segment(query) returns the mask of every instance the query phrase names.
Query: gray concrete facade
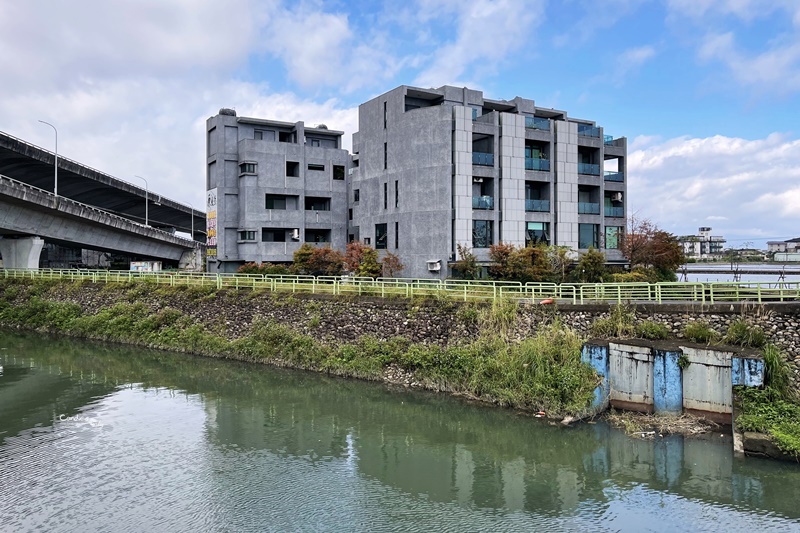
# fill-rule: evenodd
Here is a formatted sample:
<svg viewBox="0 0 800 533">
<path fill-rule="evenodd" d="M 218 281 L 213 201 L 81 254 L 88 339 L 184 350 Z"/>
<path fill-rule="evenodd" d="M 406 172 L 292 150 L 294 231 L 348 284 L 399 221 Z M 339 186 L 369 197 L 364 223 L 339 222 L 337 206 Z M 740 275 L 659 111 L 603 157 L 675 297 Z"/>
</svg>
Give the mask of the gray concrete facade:
<svg viewBox="0 0 800 533">
<path fill-rule="evenodd" d="M 313 129 L 302 122 L 294 123 L 239 117 L 232 110 L 222 110 L 207 121 L 207 190 L 216 197 L 215 205 L 209 208 L 211 228 L 207 259 L 207 271 L 212 272 L 234 272 L 246 262 L 264 262 L 281 263 L 292 262 L 294 253 L 304 242 L 344 250 L 346 243 L 347 208 L 346 179 L 351 157 L 341 146 L 342 132 L 327 129 L 323 124 Z"/>
<path fill-rule="evenodd" d="M 354 168 L 347 188 L 353 212 L 348 231 L 350 237 L 377 247 L 397 254 L 405 266 L 402 277 L 445 278 L 450 273 L 447 266 L 457 259 L 458 244 L 470 249 L 484 265 L 489 263 L 489 246 L 501 242 L 522 246 L 540 241 L 584 252 L 591 246 L 602 250 L 610 262 L 624 261 L 617 247 L 617 233 L 625 228 L 627 180 L 626 171 L 626 138 L 610 139 L 594 122 L 569 118 L 567 112 L 537 107 L 534 101 L 518 97 L 509 101 L 489 100 L 480 91 L 446 86 L 435 90 L 401 86 L 359 106 L 359 131 L 353 136 Z"/>
<path fill-rule="evenodd" d="M 517 97 L 509 101 L 486 99 L 481 91 L 448 86 L 432 89 L 401 86 L 360 105 L 358 131 L 353 136 L 353 155 L 341 149 L 341 132 L 290 123 L 239 117 L 227 109 L 208 120 L 208 191 L 215 193 L 209 235 L 216 238 L 216 251 L 210 242 L 208 271 L 232 272 L 245 262 L 289 262 L 299 246 L 311 236 L 343 251 L 347 242 L 355 239 L 377 249 L 382 256 L 389 252 L 398 255 L 405 268 L 399 276 L 417 278 L 447 278 L 460 246 L 470 249 L 484 266 L 489 264 L 489 246 L 503 242 L 520 246 L 543 242 L 585 252 L 590 246 L 602 250 L 610 262 L 624 261 L 617 247 L 617 235 L 625 228 L 627 183 L 625 138 L 611 139 L 594 122 L 570 118 L 565 111 L 537 107 L 533 100 Z M 345 166 L 347 179 L 334 179 L 332 168 Z"/>
</svg>

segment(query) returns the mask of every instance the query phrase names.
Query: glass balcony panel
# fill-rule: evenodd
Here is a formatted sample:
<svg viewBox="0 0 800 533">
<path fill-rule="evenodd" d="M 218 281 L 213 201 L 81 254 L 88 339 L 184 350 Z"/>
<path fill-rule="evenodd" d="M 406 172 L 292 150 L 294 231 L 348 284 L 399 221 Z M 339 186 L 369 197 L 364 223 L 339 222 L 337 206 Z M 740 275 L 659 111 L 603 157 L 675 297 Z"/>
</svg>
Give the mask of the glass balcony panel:
<svg viewBox="0 0 800 533">
<path fill-rule="evenodd" d="M 579 202 L 578 207 L 578 214 L 593 214 L 600 215 L 600 204 L 598 203 Z"/>
<path fill-rule="evenodd" d="M 604 145 L 613 145 L 613 140 L 614 142 L 613 136 L 609 135 L 605 135 L 603 136 L 604 140 Z"/>
<path fill-rule="evenodd" d="M 578 163 L 578 174 L 593 175 L 600 176 L 600 166 L 597 164 L 582 163 Z"/>
<path fill-rule="evenodd" d="M 541 130 L 550 131 L 550 120 L 545 118 L 526 116 L 525 119 L 525 127 L 528 129 L 534 129 Z"/>
<path fill-rule="evenodd" d="M 621 207 L 610 206 L 612 207 L 606 206 L 604 207 L 605 216 L 610 217 L 620 217 L 620 218 L 624 216 L 624 208 L 620 206 Z"/>
<path fill-rule="evenodd" d="M 525 204 L 525 210 L 528 212 L 550 212 L 550 201 L 546 200 L 526 199 Z"/>
<path fill-rule="evenodd" d="M 619 182 L 623 182 L 624 180 L 623 173 L 618 171 L 604 171 L 604 181 Z"/>
<path fill-rule="evenodd" d="M 546 171 L 550 171 L 550 161 L 545 159 L 533 158 L 526 158 L 525 162 L 525 166 L 526 170 Z"/>
<path fill-rule="evenodd" d="M 473 209 L 477 209 L 490 210 L 494 208 L 492 196 L 473 196 L 472 201 L 472 205 Z"/>
<path fill-rule="evenodd" d="M 494 166 L 494 155 L 491 153 L 473 152 L 472 157 L 474 165 L 489 166 Z"/>
<path fill-rule="evenodd" d="M 584 124 L 578 124 L 578 135 L 583 136 L 600 138 L 600 128 Z"/>
</svg>

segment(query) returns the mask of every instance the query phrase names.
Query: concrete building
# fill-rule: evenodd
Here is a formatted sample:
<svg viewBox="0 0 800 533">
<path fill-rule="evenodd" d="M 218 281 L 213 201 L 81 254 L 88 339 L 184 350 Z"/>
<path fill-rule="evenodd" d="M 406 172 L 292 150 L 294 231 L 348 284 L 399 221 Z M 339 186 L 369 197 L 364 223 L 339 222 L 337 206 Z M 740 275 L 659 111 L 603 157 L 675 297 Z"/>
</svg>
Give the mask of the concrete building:
<svg viewBox="0 0 800 533">
<path fill-rule="evenodd" d="M 708 259 L 718 257 L 723 254 L 723 246 L 726 241 L 722 236 L 711 236 L 712 227 L 700 227 L 697 235 L 681 236 L 678 239 L 683 248 L 684 254 L 687 258 L 702 259 Z"/>
<path fill-rule="evenodd" d="M 800 253 L 800 238 L 795 238 L 784 241 L 767 241 L 768 251 L 769 254 L 780 253 Z"/>
<path fill-rule="evenodd" d="M 610 262 L 625 262 L 618 248 L 618 237 L 625 227 L 627 139 L 607 137 L 594 122 L 570 118 L 565 111 L 537 107 L 534 101 L 517 97 L 509 101 L 486 99 L 480 91 L 446 86 L 434 90 L 400 86 L 359 106 L 359 131 L 353 135 L 353 157 L 340 147 L 342 132 L 290 123 L 241 117 L 227 109 L 208 119 L 208 271 L 230 273 L 246 262 L 290 262 L 303 241 L 343 250 L 351 239 L 396 254 L 404 265 L 403 277 L 446 278 L 456 258 L 459 245 L 471 249 L 482 265 L 489 265 L 489 246 L 502 242 L 521 246 L 542 242 L 584 251 L 591 247 L 602 250 Z"/>
<path fill-rule="evenodd" d="M 246 262 L 291 262 L 295 251 L 305 242 L 344 250 L 346 243 L 347 210 L 346 177 L 350 156 L 340 145 L 343 132 L 330 130 L 325 126 L 306 127 L 303 122 L 291 123 L 236 116 L 235 110 L 224 109 L 207 121 L 207 210 L 208 238 L 207 271 L 212 272 L 234 272 Z"/>
<path fill-rule="evenodd" d="M 489 100 L 479 91 L 448 86 L 430 89 L 401 86 L 359 106 L 359 130 L 353 137 L 353 170 L 347 188 L 352 211 L 347 237 L 399 255 L 405 267 L 402 277 L 447 277 L 449 267 L 457 258 L 457 245 L 468 247 L 485 266 L 489 261 L 489 247 L 501 241 L 519 246 L 537 242 L 567 246 L 580 252 L 592 247 L 602 250 L 610 262 L 624 261 L 616 245 L 625 225 L 627 139 L 611 139 L 594 122 L 570 118 L 565 111 L 536 107 L 534 101 L 517 97 L 511 101 Z"/>
</svg>

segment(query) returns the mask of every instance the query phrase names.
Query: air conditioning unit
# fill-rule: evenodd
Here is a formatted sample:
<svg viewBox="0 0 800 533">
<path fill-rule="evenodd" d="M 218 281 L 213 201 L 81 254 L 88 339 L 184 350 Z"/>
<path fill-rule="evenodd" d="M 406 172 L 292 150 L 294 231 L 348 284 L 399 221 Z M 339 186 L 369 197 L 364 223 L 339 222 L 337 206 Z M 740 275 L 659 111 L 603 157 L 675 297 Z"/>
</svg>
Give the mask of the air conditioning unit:
<svg viewBox="0 0 800 533">
<path fill-rule="evenodd" d="M 300 239 L 300 230 L 296 228 L 297 229 L 293 229 L 292 232 L 291 238 L 294 240 L 299 241 Z"/>
<path fill-rule="evenodd" d="M 483 183 L 483 178 L 481 177 L 473 177 L 473 183 Z"/>
<path fill-rule="evenodd" d="M 427 266 L 427 270 L 431 272 L 439 272 L 441 269 L 441 261 L 439 260 L 429 260 L 426 262 Z"/>
<path fill-rule="evenodd" d="M 623 200 L 623 195 L 621 192 L 617 192 L 613 194 L 611 198 L 613 202 L 622 202 Z"/>
</svg>

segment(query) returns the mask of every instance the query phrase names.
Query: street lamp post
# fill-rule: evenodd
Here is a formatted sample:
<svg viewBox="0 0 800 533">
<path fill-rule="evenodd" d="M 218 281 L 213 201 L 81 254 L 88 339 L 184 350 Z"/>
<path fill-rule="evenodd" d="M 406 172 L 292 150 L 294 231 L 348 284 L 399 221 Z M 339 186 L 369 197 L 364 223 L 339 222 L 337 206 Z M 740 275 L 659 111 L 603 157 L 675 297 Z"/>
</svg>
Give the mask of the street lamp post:
<svg viewBox="0 0 800 533">
<path fill-rule="evenodd" d="M 58 158 L 57 143 L 58 135 L 56 127 L 48 122 L 41 120 L 38 122 L 43 123 L 49 126 L 54 130 L 55 134 L 55 150 L 54 179 L 54 196 L 58 197 L 57 185 L 58 187 L 58 176 L 57 172 L 58 166 Z"/>
<path fill-rule="evenodd" d="M 194 209 L 192 204 L 188 202 L 187 203 L 191 209 L 191 238 L 193 241 L 195 240 L 194 235 Z"/>
<path fill-rule="evenodd" d="M 133 176 L 143 180 L 145 184 L 145 225 L 149 226 L 148 200 L 149 192 L 147 180 L 140 176 L 137 175 Z"/>
</svg>

